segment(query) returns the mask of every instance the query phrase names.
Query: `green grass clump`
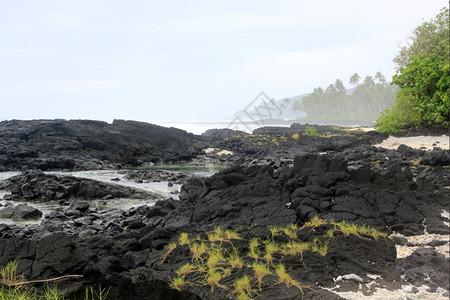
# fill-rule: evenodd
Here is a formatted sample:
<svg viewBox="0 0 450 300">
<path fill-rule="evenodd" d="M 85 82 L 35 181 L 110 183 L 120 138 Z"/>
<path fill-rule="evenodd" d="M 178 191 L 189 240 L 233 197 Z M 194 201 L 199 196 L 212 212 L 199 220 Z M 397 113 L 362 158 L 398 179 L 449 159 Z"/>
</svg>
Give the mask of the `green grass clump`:
<svg viewBox="0 0 450 300">
<path fill-rule="evenodd" d="M 175 277 L 177 278 L 173 278 L 169 286 L 180 291 L 185 285 L 185 278 L 183 277 Z"/>
<path fill-rule="evenodd" d="M 268 228 L 271 233 L 272 239 L 280 234 L 278 233 L 283 230 L 282 228 L 274 226 L 271 226 Z"/>
<path fill-rule="evenodd" d="M 243 260 L 239 255 L 235 254 L 231 254 L 228 261 L 230 266 L 235 269 L 240 269 L 242 268 L 244 264 Z"/>
<path fill-rule="evenodd" d="M 3 285 L 4 284 L 8 286 L 12 286 L 16 284 L 19 280 L 17 277 L 16 271 L 18 264 L 17 260 L 7 262 L 6 266 L 0 269 L 0 273 L 2 278 Z"/>
<path fill-rule="evenodd" d="M 319 137 L 320 137 L 320 134 L 317 133 L 317 129 L 311 126 L 307 126 L 305 129 L 305 132 L 303 134 L 304 136 Z"/>
<path fill-rule="evenodd" d="M 339 229 L 345 236 L 349 236 L 351 234 L 355 235 L 359 237 L 360 237 L 360 228 L 358 225 L 354 224 L 349 224 L 344 221 L 342 221 L 338 223 L 334 223 L 339 227 Z"/>
<path fill-rule="evenodd" d="M 190 263 L 186 263 L 176 271 L 176 273 L 179 277 L 183 277 L 188 274 L 192 273 L 196 271 L 196 266 Z"/>
<path fill-rule="evenodd" d="M 169 244 L 166 247 L 167 249 L 163 258 L 163 262 L 165 262 L 168 257 L 169 257 L 171 253 L 177 246 L 177 242 L 173 242 Z"/>
<path fill-rule="evenodd" d="M 321 240 L 317 238 L 315 238 L 312 243 L 310 247 L 310 250 L 313 252 L 319 253 L 320 255 L 324 256 L 327 254 L 328 250 L 328 241 L 326 240 Z"/>
<path fill-rule="evenodd" d="M 273 254 L 279 251 L 281 251 L 280 250 L 279 246 L 276 243 L 270 242 L 265 245 L 265 252 L 264 259 L 265 259 L 267 264 L 272 264 L 273 260 Z"/>
<path fill-rule="evenodd" d="M 296 255 L 301 255 L 301 259 L 303 259 L 303 252 L 310 249 L 310 244 L 305 242 L 290 241 L 282 246 L 281 249 L 282 254 L 287 255 L 295 256 Z"/>
<path fill-rule="evenodd" d="M 327 223 L 325 220 L 321 219 L 316 215 L 312 219 L 305 223 L 304 223 L 303 227 L 307 227 L 316 228 L 322 225 L 328 224 Z"/>
<path fill-rule="evenodd" d="M 260 244 L 260 242 L 258 238 L 253 238 L 250 242 L 249 247 L 249 251 L 248 256 L 256 260 L 257 261 L 259 257 L 260 252 L 258 248 Z"/>
<path fill-rule="evenodd" d="M 35 289 L 30 288 L 24 280 L 23 282 L 23 275 L 18 275 L 16 271 L 19 263 L 15 260 L 7 263 L 4 267 L 0 268 L 1 279 L 0 286 L 0 300 L 68 300 L 65 294 L 58 291 L 57 284 L 51 287 L 47 285 L 44 287 L 42 295 L 38 295 Z M 109 289 L 102 289 L 101 285 L 97 291 L 94 287 L 87 287 L 85 291 L 85 296 L 84 300 L 106 300 L 109 293 Z"/>
<path fill-rule="evenodd" d="M 244 276 L 235 280 L 233 286 L 234 284 L 234 293 L 238 295 L 237 299 L 251 299 L 251 294 L 253 291 L 251 287 L 250 278 L 246 275 L 244 275 Z"/>
<path fill-rule="evenodd" d="M 299 256 L 304 267 L 308 264 L 303 260 L 304 252 L 317 253 L 323 256 L 327 254 L 329 241 L 340 232 L 345 236 L 353 234 L 361 238 L 367 238 L 371 236 L 375 239 L 388 236 L 369 227 L 341 222 L 328 222 L 316 216 L 301 227 L 295 224 L 283 227 L 269 226 L 271 236 L 264 240 L 253 238 L 246 243 L 241 241 L 235 245 L 231 242 L 241 238 L 237 232 L 230 230 L 224 231 L 219 227 L 208 233 L 206 238 L 197 237 L 193 240 L 189 240 L 187 235 L 180 235 L 176 241 L 166 246 L 163 262 L 167 260 L 173 250 L 178 246 L 189 244 L 190 254 L 190 261 L 179 267 L 175 272 L 177 276 L 171 280 L 170 287 L 181 290 L 189 281 L 189 285 L 210 287 L 211 294 L 218 288 L 230 291 L 230 295 L 238 299 L 251 299 L 262 291 L 263 282 L 268 285 L 284 284 L 289 288 L 293 287 L 298 288 L 303 298 L 304 288 L 312 289 L 308 286 L 302 284 L 289 273 L 281 262 L 286 256 Z M 312 241 L 306 242 L 299 239 L 303 234 L 325 225 L 329 228 L 321 235 L 317 235 Z M 233 281 L 229 277 L 239 274 L 239 278 Z"/>
<path fill-rule="evenodd" d="M 230 230 L 226 230 L 225 233 L 218 225 L 215 230 L 209 233 L 208 234 L 208 240 L 211 242 L 226 242 L 231 243 L 231 240 L 236 239 L 241 239 L 238 233 Z"/>
<path fill-rule="evenodd" d="M 35 289 L 30 288 L 28 283 L 24 281 L 23 275 L 18 275 L 17 272 L 18 262 L 16 260 L 7 263 L 4 267 L 0 268 L 1 279 L 0 286 L 0 300 L 68 300 L 65 294 L 58 291 L 57 284 L 51 287 L 47 285 L 44 287 L 42 295 L 38 295 Z M 99 287 L 98 290 L 91 286 L 86 288 L 84 300 L 106 300 L 109 293 L 109 289 Z"/>
<path fill-rule="evenodd" d="M 297 231 L 298 229 L 297 225 L 293 225 L 283 228 L 284 235 L 285 233 L 289 238 L 294 239 L 298 239 L 297 235 Z"/>
<path fill-rule="evenodd" d="M 109 287 L 108 289 L 100 287 L 99 285 L 97 291 L 94 287 L 90 286 L 91 287 L 86 287 L 85 292 L 85 300 L 103 300 L 107 299 L 110 289 Z"/>
<path fill-rule="evenodd" d="M 63 300 L 65 299 L 64 294 L 58 292 L 58 290 L 57 286 L 51 287 L 50 288 L 47 284 L 44 289 L 44 294 L 43 298 L 47 300 Z"/>
<path fill-rule="evenodd" d="M 214 287 L 218 287 L 220 288 L 227 289 L 227 287 L 221 284 L 220 285 L 220 281 L 224 276 L 221 272 L 217 271 L 213 271 L 209 273 L 208 274 L 205 278 L 205 283 L 211 287 L 211 292 L 214 292 Z"/>
<path fill-rule="evenodd" d="M 208 246 L 203 241 L 200 243 L 192 243 L 190 246 L 190 250 L 196 263 L 203 262 L 203 256 L 205 255 L 208 250 Z"/>
<path fill-rule="evenodd" d="M 178 240 L 178 244 L 181 245 L 188 245 L 190 244 L 190 240 L 187 233 L 181 233 Z"/>
<path fill-rule="evenodd" d="M 210 270 L 214 270 L 218 267 L 220 263 L 222 263 L 225 259 L 223 255 L 222 250 L 221 248 L 214 248 L 209 255 L 206 264 L 209 269 Z"/>
<path fill-rule="evenodd" d="M 252 264 L 252 266 L 256 281 L 257 281 L 259 289 L 261 290 L 261 286 L 263 278 L 268 275 L 273 273 L 272 272 L 266 264 L 260 263 L 256 263 L 256 262 Z"/>
</svg>

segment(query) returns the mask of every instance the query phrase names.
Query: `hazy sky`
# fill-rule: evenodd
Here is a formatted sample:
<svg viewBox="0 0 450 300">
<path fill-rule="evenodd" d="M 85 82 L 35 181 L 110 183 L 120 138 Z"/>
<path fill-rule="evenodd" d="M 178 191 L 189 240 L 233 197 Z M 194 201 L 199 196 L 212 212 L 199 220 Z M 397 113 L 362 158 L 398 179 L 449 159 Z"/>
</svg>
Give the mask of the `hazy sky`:
<svg viewBox="0 0 450 300">
<path fill-rule="evenodd" d="M 340 77 L 348 87 L 348 78 L 357 71 L 363 77 L 381 71 L 389 80 L 395 72 L 393 58 L 414 28 L 439 13 L 440 8 L 448 5 L 448 0 L 351 0 L 221 1 L 77 0 L 0 0 L 0 120 L 45 118 L 92 119 L 111 121 L 116 118 L 153 122 L 160 121 L 217 120 L 226 119 L 238 110 L 242 109 L 262 90 L 275 100 L 307 93 L 317 86 L 325 87 Z"/>
</svg>

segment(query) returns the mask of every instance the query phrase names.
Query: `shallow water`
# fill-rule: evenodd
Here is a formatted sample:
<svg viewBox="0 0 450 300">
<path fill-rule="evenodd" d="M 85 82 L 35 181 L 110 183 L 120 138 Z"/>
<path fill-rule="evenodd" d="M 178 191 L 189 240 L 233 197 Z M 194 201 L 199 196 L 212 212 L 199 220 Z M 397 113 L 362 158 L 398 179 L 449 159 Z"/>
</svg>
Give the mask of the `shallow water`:
<svg viewBox="0 0 450 300">
<path fill-rule="evenodd" d="M 179 192 L 181 185 L 174 184 L 172 187 L 169 187 L 167 181 L 159 182 L 150 182 L 138 183 L 124 178 L 125 174 L 114 170 L 95 170 L 93 171 L 59 172 L 61 171 L 53 172 L 45 172 L 49 174 L 72 176 L 82 178 L 86 178 L 108 183 L 113 184 L 130 187 L 147 191 L 159 194 L 163 198 L 167 198 L 171 197 L 178 200 L 177 194 L 171 194 Z M 120 178 L 120 181 L 114 181 L 110 179 Z"/>
<path fill-rule="evenodd" d="M 156 165 L 146 168 L 148 170 L 159 170 L 176 171 L 182 173 L 189 174 L 202 177 L 208 177 L 213 175 L 218 172 L 230 167 L 230 162 L 218 162 L 210 163 L 201 161 L 203 162 L 192 162 L 172 164 L 160 164 Z"/>
<path fill-rule="evenodd" d="M 99 210 L 114 209 L 127 210 L 131 208 L 144 205 L 153 206 L 157 200 L 171 198 L 178 199 L 178 194 L 182 185 L 176 184 L 169 186 L 167 181 L 159 182 L 150 182 L 138 183 L 124 178 L 124 172 L 113 170 L 92 170 L 90 171 L 80 171 L 62 172 L 63 171 L 45 172 L 49 174 L 72 176 L 82 178 L 86 178 L 112 184 L 135 188 L 155 193 L 161 196 L 160 198 L 155 200 L 129 199 L 95 200 L 90 201 L 91 207 Z M 146 169 L 159 170 L 166 170 L 177 171 L 203 177 L 210 176 L 217 172 L 226 168 L 229 164 L 188 163 L 174 164 L 156 165 Z M 7 218 L 0 218 L 0 223 L 24 225 L 29 224 L 38 224 L 54 209 L 61 205 L 57 201 L 53 201 L 44 203 L 31 201 L 11 201 L 1 200 L 7 194 L 11 193 L 0 189 L 0 204 L 5 205 L 8 201 L 16 205 L 21 203 L 25 203 L 42 211 L 43 215 L 41 219 L 37 220 L 15 220 Z M 19 174 L 21 172 L 0 172 L 0 180 L 4 180 Z M 119 182 L 110 179 L 120 178 Z"/>
<path fill-rule="evenodd" d="M 3 180 L 4 180 L 17 175 L 21 173 L 17 171 L 9 171 L 7 172 L 0 172 L 0 181 Z"/>
<path fill-rule="evenodd" d="M 99 170 L 95 171 L 60 172 L 45 172 L 51 174 L 73 176 L 81 178 L 86 178 L 113 184 L 125 186 L 152 192 L 161 195 L 159 199 L 152 200 L 144 199 L 130 199 L 126 198 L 106 200 L 90 200 L 91 208 L 96 208 L 100 210 L 113 209 L 127 210 L 131 208 L 144 205 L 153 206 L 157 200 L 171 198 L 178 199 L 178 195 L 181 185 L 175 184 L 169 188 L 168 182 L 159 182 L 137 183 L 123 178 L 125 174 L 121 174 L 113 170 Z M 8 218 L 0 218 L 0 223 L 21 225 L 34 224 L 39 224 L 46 215 L 50 214 L 52 210 L 60 206 L 58 201 L 45 202 L 25 201 L 11 201 L 1 200 L 0 204 L 5 205 L 8 201 L 16 205 L 25 203 L 42 211 L 43 215 L 41 219 L 37 220 L 15 220 Z M 16 175 L 20 172 L 0 172 L 1 181 Z M 2 199 L 6 194 L 10 194 L 10 191 L 0 190 L 0 199 Z M 121 181 L 112 181 L 111 178 L 119 178 Z"/>
</svg>

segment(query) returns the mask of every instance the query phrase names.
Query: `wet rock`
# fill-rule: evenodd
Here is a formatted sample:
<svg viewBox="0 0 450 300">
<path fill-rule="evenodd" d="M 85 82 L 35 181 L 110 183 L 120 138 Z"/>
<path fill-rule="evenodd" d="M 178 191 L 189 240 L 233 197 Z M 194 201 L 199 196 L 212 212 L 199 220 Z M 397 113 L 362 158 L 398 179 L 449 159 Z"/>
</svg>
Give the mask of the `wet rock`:
<svg viewBox="0 0 450 300">
<path fill-rule="evenodd" d="M 26 219 L 39 219 L 42 215 L 43 213 L 39 210 L 27 204 L 19 204 L 15 206 L 11 204 L 10 204 L 5 207 L 1 208 L 0 209 L 0 218 Z"/>
<path fill-rule="evenodd" d="M 12 216 L 13 218 L 22 219 L 37 219 L 41 217 L 43 213 L 40 210 L 26 204 L 20 204 L 16 206 L 15 206 L 13 215 Z"/>
<path fill-rule="evenodd" d="M 0 218 L 11 218 L 13 216 L 14 212 L 14 206 L 12 205 L 8 205 L 8 206 L 0 208 Z"/>
<path fill-rule="evenodd" d="M 79 198 L 88 200 L 92 199 L 111 198 L 155 198 L 159 196 L 152 193 L 112 184 L 103 183 L 98 181 L 70 176 L 61 176 L 46 174 L 40 171 L 26 171 L 26 172 L 8 179 L 9 185 L 12 195 L 23 199 L 32 200 L 38 200 L 45 201 L 66 199 Z"/>
<path fill-rule="evenodd" d="M 68 209 L 77 210 L 83 213 L 87 211 L 88 210 L 90 206 L 89 202 L 85 201 L 76 200 L 72 201 Z"/>
<path fill-rule="evenodd" d="M 183 173 L 174 171 L 162 170 L 142 170 L 136 171 L 132 170 L 127 172 L 124 178 L 134 181 L 138 183 L 149 182 L 163 182 L 167 181 L 169 186 L 173 186 L 173 184 L 181 184 L 186 183 L 189 179 L 193 177 L 193 175 Z"/>
</svg>

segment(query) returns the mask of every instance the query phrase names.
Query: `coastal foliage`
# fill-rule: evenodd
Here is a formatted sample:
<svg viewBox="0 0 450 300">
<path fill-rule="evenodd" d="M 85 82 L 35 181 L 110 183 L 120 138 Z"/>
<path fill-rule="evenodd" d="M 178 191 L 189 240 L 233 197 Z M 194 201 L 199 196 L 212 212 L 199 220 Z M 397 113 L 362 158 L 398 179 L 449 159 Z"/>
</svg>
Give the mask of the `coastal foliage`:
<svg viewBox="0 0 450 300">
<path fill-rule="evenodd" d="M 448 8 L 444 8 L 435 18 L 420 25 L 414 30 L 408 41 L 408 46 L 403 47 L 394 60 L 398 66 L 392 82 L 400 88 L 397 94 L 397 99 L 391 108 L 383 112 L 377 121 L 379 125 L 378 132 L 394 133 L 404 128 L 427 126 L 449 126 L 450 73 L 449 62 L 450 53 L 449 12 Z"/>
<path fill-rule="evenodd" d="M 302 134 L 306 136 L 318 137 L 321 136 L 317 133 L 317 129 L 315 129 L 315 128 L 311 126 L 307 126 L 304 133 Z"/>
<path fill-rule="evenodd" d="M 8 263 L 0 269 L 1 278 L 0 285 L 0 300 L 68 300 L 65 294 L 58 291 L 57 285 L 51 285 L 53 286 L 46 285 L 43 290 L 43 294 L 40 294 L 34 289 L 28 287 L 31 282 L 25 282 L 23 275 L 19 275 L 16 271 L 18 266 L 17 260 Z M 84 300 L 106 300 L 109 293 L 109 289 L 103 288 L 100 286 L 97 288 L 90 286 L 85 288 L 85 295 Z"/>
<path fill-rule="evenodd" d="M 189 286 L 208 286 L 212 294 L 219 288 L 236 299 L 251 299 L 262 292 L 264 288 L 279 284 L 283 284 L 290 288 L 297 288 L 303 296 L 305 289 L 313 289 L 299 281 L 283 263 L 288 256 L 303 262 L 304 253 L 308 251 L 323 256 L 327 255 L 329 242 L 338 233 L 348 237 L 351 233 L 360 238 L 372 238 L 376 240 L 381 237 L 388 238 L 386 234 L 369 227 L 343 222 L 325 221 L 316 216 L 301 227 L 295 224 L 283 227 L 269 226 L 270 236 L 266 238 L 253 238 L 247 241 L 243 240 L 237 231 L 230 230 L 224 231 L 219 227 L 212 231 L 207 233 L 206 237 L 196 236 L 189 237 L 186 233 L 181 233 L 178 240 L 168 245 L 164 254 L 162 263 L 170 263 L 170 257 L 176 247 L 184 247 L 189 239 L 190 260 L 177 268 L 169 286 L 175 289 L 180 290 Z M 308 242 L 300 240 L 299 233 L 303 230 L 314 231 L 321 226 L 327 226 L 325 233 Z"/>
<path fill-rule="evenodd" d="M 325 90 L 321 87 L 315 88 L 312 93 L 304 97 L 297 108 L 307 113 L 307 119 L 316 120 L 376 120 L 380 112 L 388 108 L 395 100 L 395 94 L 396 88 L 389 84 L 381 72 L 377 72 L 374 77 L 368 75 L 360 82 L 361 77 L 356 73 L 350 78 L 349 83 L 355 87 L 349 94 L 342 80 L 337 79 L 334 84 L 330 84 Z"/>
</svg>

